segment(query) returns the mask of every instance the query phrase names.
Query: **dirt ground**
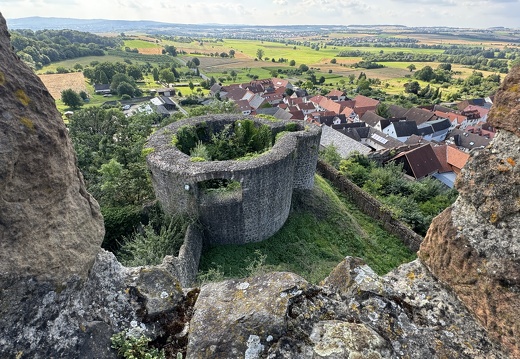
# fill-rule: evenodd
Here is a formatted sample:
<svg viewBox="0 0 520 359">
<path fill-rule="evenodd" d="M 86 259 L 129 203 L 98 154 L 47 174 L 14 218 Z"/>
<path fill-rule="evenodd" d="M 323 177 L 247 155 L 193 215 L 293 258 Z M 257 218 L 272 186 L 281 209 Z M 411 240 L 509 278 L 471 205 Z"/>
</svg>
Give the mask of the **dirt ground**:
<svg viewBox="0 0 520 359">
<path fill-rule="evenodd" d="M 61 99 L 61 91 L 68 89 L 71 89 L 77 92 L 83 91 L 87 91 L 85 80 L 83 73 L 79 72 L 73 72 L 75 73 L 59 74 L 46 74 L 38 75 L 51 94 L 55 100 Z"/>
</svg>

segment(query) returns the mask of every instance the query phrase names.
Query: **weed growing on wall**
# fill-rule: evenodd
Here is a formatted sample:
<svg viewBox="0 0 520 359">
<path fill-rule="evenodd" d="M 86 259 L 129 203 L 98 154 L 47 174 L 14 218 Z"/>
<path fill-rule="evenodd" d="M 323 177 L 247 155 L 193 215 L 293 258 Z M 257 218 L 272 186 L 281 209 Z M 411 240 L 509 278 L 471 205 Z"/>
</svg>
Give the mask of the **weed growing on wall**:
<svg viewBox="0 0 520 359">
<path fill-rule="evenodd" d="M 165 352 L 149 345 L 151 339 L 144 335 L 136 336 L 131 335 L 127 329 L 123 331 L 115 334 L 111 338 L 112 348 L 116 349 L 119 357 L 127 359 L 165 359 Z"/>
</svg>

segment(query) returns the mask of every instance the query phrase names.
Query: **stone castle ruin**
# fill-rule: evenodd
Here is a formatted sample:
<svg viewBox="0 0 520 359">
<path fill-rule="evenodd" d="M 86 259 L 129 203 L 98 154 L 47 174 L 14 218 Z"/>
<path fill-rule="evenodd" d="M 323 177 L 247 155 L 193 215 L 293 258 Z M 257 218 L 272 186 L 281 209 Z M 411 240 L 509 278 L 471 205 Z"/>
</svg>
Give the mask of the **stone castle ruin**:
<svg viewBox="0 0 520 359">
<path fill-rule="evenodd" d="M 164 211 L 172 215 L 191 215 L 199 219 L 206 229 L 205 237 L 208 244 L 237 244 L 261 241 L 275 234 L 284 224 L 289 214 L 293 189 L 309 189 L 313 188 L 321 132 L 321 128 L 313 125 L 308 126 L 290 121 L 276 121 L 241 115 L 220 115 L 216 116 L 204 116 L 176 122 L 160 130 L 150 138 L 147 151 L 151 151 L 147 158 L 155 191 Z M 251 159 L 218 161 L 196 161 L 171 143 L 179 130 L 192 125 L 198 133 L 204 131 L 206 136 L 221 132 L 225 126 L 245 119 L 253 121 L 257 126 L 266 125 L 271 129 L 273 138 L 278 134 L 285 132 L 276 141 L 271 149 Z M 215 180 L 225 183 L 233 182 L 237 184 L 234 189 L 216 195 L 204 190 L 204 183 Z M 295 131 L 286 132 L 289 127 Z"/>
<path fill-rule="evenodd" d="M 101 249 L 104 224 L 96 201 L 87 193 L 65 125 L 49 92 L 37 76 L 13 52 L 4 17 L 0 16 L 0 358 L 118 358 L 109 338 L 116 333 L 146 336 L 167 350 L 167 357 L 200 358 L 433 358 L 500 359 L 520 357 L 520 196 L 520 67 L 513 68 L 499 90 L 488 120 L 499 132 L 489 147 L 473 152 L 456 185 L 460 194 L 458 201 L 434 220 L 422 245 L 417 260 L 403 265 L 380 277 L 359 259 L 347 257 L 317 286 L 292 273 L 273 272 L 257 276 L 205 284 L 197 288 L 183 287 L 171 264 L 182 269 L 196 260 L 188 254 L 197 253 L 199 236 L 190 230 L 178 257 L 157 266 L 124 268 L 112 254 Z M 206 205 L 216 217 L 205 219 L 210 226 L 232 217 L 237 229 L 215 231 L 214 241 L 255 241 L 271 234 L 286 218 L 291 190 L 312 185 L 314 146 L 319 141 L 319 129 L 300 130 L 280 137 L 271 150 L 247 161 L 193 162 L 170 143 L 178 125 L 174 124 L 155 135 L 149 143 L 153 152 L 148 157 L 158 195 L 167 211 L 200 214 Z M 200 184 L 212 179 L 239 182 L 238 192 L 220 201 L 205 198 Z M 213 126 L 232 120 L 218 116 L 188 120 Z M 284 130 L 285 122 L 272 123 L 273 133 Z M 266 223 L 264 212 L 268 211 L 276 224 Z"/>
</svg>

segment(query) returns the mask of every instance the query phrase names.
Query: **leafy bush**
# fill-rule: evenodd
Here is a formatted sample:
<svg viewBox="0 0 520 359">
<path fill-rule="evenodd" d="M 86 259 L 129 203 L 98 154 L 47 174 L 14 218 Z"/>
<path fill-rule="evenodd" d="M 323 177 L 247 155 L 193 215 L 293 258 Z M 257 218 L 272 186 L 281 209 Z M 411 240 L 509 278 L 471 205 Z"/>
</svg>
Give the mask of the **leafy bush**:
<svg viewBox="0 0 520 359">
<path fill-rule="evenodd" d="M 240 120 L 232 124 L 228 124 L 219 132 L 211 133 L 205 123 L 200 124 L 196 126 L 186 125 L 181 127 L 178 131 L 172 143 L 183 152 L 191 156 L 203 158 L 207 160 L 215 160 L 220 161 L 240 158 L 252 154 L 265 152 L 272 146 L 273 140 L 272 132 L 269 126 L 265 125 L 257 126 L 255 122 L 251 120 Z"/>
<path fill-rule="evenodd" d="M 118 248 L 120 239 L 131 234 L 134 229 L 140 224 L 141 217 L 140 212 L 140 208 L 135 206 L 113 207 L 105 207 L 101 206 L 101 212 L 103 216 L 105 228 L 105 236 L 102 245 L 103 248 L 111 251 L 116 251 Z"/>
<path fill-rule="evenodd" d="M 112 348 L 116 349 L 119 357 L 127 359 L 165 359 L 165 352 L 149 345 L 151 339 L 144 335 L 139 336 L 137 337 L 130 334 L 129 331 L 122 331 L 122 332 L 115 334 L 111 337 Z"/>
<path fill-rule="evenodd" d="M 319 151 L 319 158 L 332 166 L 337 169 L 339 168 L 339 165 L 342 159 L 340 154 L 338 152 L 336 146 L 333 145 L 335 144 L 331 144 L 327 146 L 324 149 Z"/>
<path fill-rule="evenodd" d="M 390 163 L 382 167 L 371 161 L 366 156 L 356 155 L 340 162 L 339 170 L 357 185 L 381 201 L 390 212 L 398 219 L 406 223 L 417 233 L 424 236 L 433 218 L 454 202 L 457 196 L 456 190 L 448 188 L 438 181 L 432 178 L 426 178 L 419 181 L 410 181 L 404 177 L 403 166 Z"/>
<path fill-rule="evenodd" d="M 161 225 L 159 229 L 155 228 L 153 223 L 143 226 L 142 230 L 135 233 L 122 244 L 117 254 L 118 258 L 123 265 L 132 267 L 134 266 L 153 265 L 160 264 L 166 255 L 176 255 L 178 251 L 183 243 L 186 231 L 190 221 L 186 218 L 179 216 L 171 217 L 170 223 Z"/>
</svg>

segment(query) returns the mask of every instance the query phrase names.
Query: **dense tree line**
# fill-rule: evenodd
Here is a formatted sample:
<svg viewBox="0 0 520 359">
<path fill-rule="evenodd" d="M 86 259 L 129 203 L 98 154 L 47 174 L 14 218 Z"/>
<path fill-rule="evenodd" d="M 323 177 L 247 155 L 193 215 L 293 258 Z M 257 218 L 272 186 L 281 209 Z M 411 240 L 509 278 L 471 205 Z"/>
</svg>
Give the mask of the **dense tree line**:
<svg viewBox="0 0 520 359">
<path fill-rule="evenodd" d="M 104 248 L 115 249 L 123 236 L 130 235 L 141 220 L 143 208 L 155 198 L 147 170 L 143 148 L 146 140 L 160 120 L 160 116 L 140 114 L 127 118 L 119 108 L 90 107 L 75 112 L 69 122 L 69 129 L 74 148 L 77 154 L 78 165 L 85 179 L 88 191 L 94 196 L 99 203 L 104 217 L 106 230 Z"/>
<path fill-rule="evenodd" d="M 495 71 L 502 73 L 508 73 L 508 60 L 513 60 L 520 56 L 519 49 L 507 48 L 503 50 L 493 49 L 485 49 L 481 47 L 456 47 L 447 49 L 441 54 L 427 54 L 401 51 L 393 52 L 385 52 L 381 51 L 377 53 L 355 50 L 350 50 L 340 51 L 337 56 L 342 57 L 363 57 L 363 63 L 384 62 L 438 62 L 450 64 L 458 64 L 470 66 L 476 69 Z"/>
<path fill-rule="evenodd" d="M 87 56 L 101 56 L 105 55 L 105 49 L 121 46 L 121 39 L 114 37 L 104 37 L 89 33 L 72 30 L 41 30 L 37 31 L 27 30 L 16 30 L 11 32 L 11 42 L 20 58 L 33 67 L 38 69 L 47 64 L 63 60 Z"/>
</svg>

